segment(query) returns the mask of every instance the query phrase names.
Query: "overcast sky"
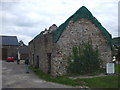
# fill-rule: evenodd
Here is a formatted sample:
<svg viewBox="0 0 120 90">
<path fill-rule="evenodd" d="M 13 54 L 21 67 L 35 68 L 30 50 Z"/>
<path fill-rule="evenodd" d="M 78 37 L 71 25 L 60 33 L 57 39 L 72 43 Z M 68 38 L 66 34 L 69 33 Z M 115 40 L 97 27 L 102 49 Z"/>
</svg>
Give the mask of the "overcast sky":
<svg viewBox="0 0 120 90">
<path fill-rule="evenodd" d="M 87 7 L 89 11 L 93 14 L 103 26 L 104 27 L 107 29 L 110 34 L 112 34 L 112 37 L 117 37 L 118 35 L 118 1 L 120 0 L 0 0 L 0 13 L 3 13 L 1 14 L 0 15 L 0 21 L 1 19 L 0 26 L 0 34 L 3 35 L 14 35 L 18 37 L 18 40 L 23 40 L 25 43 L 26 44 L 42 31 L 46 28 L 48 29 L 52 24 L 56 24 L 58 26 L 60 25 L 67 19 L 72 15 L 82 6 L 83 6 Z"/>
</svg>

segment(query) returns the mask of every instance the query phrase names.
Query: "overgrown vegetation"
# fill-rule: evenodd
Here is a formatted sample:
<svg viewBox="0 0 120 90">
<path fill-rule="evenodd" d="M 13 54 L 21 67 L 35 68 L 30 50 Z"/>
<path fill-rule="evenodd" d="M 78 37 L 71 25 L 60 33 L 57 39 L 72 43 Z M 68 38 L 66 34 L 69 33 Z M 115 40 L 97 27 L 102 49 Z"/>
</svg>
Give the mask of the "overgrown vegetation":
<svg viewBox="0 0 120 90">
<path fill-rule="evenodd" d="M 91 43 L 89 42 L 85 43 L 84 43 L 77 47 L 78 46 L 74 47 L 73 47 L 72 51 L 72 55 L 69 57 L 68 58 L 69 65 L 68 67 L 68 71 L 69 73 L 80 74 L 84 74 L 91 73 L 95 72 L 100 69 L 101 64 L 102 66 L 102 61 L 99 57 L 99 54 L 97 46 L 95 46 L 97 47 L 93 49 L 93 47 Z"/>
</svg>

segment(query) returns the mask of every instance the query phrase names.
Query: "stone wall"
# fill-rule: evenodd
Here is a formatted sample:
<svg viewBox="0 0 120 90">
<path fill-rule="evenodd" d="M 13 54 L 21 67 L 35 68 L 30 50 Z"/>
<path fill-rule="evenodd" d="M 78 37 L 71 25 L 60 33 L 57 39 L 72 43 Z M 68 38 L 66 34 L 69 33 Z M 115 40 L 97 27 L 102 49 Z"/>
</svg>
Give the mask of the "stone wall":
<svg viewBox="0 0 120 90">
<path fill-rule="evenodd" d="M 112 58 L 110 45 L 109 45 L 108 41 L 101 31 L 91 22 L 85 19 L 80 19 L 74 23 L 71 20 L 69 23 L 67 27 L 62 34 L 56 44 L 54 44 L 54 49 L 52 55 L 52 68 L 51 66 L 52 72 L 50 73 L 54 76 L 57 76 L 66 74 L 67 73 L 66 70 L 68 60 L 66 59 L 71 55 L 72 51 L 72 47 L 75 46 L 77 46 L 81 44 L 82 42 L 86 42 L 90 40 L 92 41 L 93 48 L 94 46 L 95 48 L 97 44 L 99 50 L 100 56 L 104 63 L 103 62 L 103 66 L 104 68 L 106 63 L 111 61 Z"/>
<path fill-rule="evenodd" d="M 78 46 L 83 43 L 81 42 L 86 42 L 91 41 L 94 48 L 97 46 L 98 46 L 100 56 L 103 61 L 104 62 L 102 67 L 106 67 L 105 66 L 106 63 L 111 61 L 111 49 L 109 43 L 107 39 L 103 34 L 97 27 L 97 26 L 88 20 L 83 18 L 73 23 L 73 21 L 71 20 L 66 28 L 63 32 L 58 41 L 56 42 L 58 43 L 53 43 L 53 38 L 51 33 L 50 32 L 57 28 L 54 24 L 53 27 L 51 27 L 42 34 L 40 34 L 33 39 L 29 44 L 30 52 L 29 56 L 31 65 L 32 65 L 37 68 L 38 68 L 44 72 L 47 73 L 51 74 L 52 76 L 56 76 L 65 75 L 67 72 L 68 61 L 68 57 L 72 54 L 72 50 L 73 46 Z"/>
<path fill-rule="evenodd" d="M 53 45 L 52 40 L 52 35 L 49 33 L 44 35 L 39 35 L 29 43 L 30 52 L 29 56 L 31 65 L 32 65 L 37 68 L 39 68 L 46 73 L 48 73 L 49 69 L 48 66 L 49 68 L 49 62 L 48 64 L 49 61 L 48 60 L 52 58 L 48 58 L 48 54 L 51 54 L 52 52 L 52 47 L 53 47 L 52 43 Z"/>
<path fill-rule="evenodd" d="M 29 41 L 29 47 L 28 45 L 29 49 L 29 61 L 31 65 L 34 65 L 34 43 L 33 39 L 30 43 Z"/>
</svg>

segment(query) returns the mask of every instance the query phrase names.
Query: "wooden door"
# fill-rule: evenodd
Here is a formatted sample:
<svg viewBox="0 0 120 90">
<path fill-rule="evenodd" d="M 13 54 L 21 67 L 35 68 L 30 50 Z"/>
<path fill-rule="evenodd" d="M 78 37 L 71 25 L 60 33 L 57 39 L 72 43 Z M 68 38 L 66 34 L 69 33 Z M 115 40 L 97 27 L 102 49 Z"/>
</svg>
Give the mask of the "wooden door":
<svg viewBox="0 0 120 90">
<path fill-rule="evenodd" d="M 7 56 L 7 48 L 2 48 L 2 60 L 6 60 Z"/>
</svg>

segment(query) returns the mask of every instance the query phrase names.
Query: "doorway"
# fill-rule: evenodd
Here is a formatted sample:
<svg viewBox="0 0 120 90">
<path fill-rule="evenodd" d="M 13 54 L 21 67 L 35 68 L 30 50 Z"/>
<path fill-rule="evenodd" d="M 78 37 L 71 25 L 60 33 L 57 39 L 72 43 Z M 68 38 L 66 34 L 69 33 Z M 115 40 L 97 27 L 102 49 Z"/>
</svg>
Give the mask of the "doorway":
<svg viewBox="0 0 120 90">
<path fill-rule="evenodd" d="M 6 60 L 7 56 L 7 48 L 2 48 L 2 60 Z"/>
<path fill-rule="evenodd" d="M 48 65 L 48 72 L 46 73 L 50 74 L 51 72 L 51 53 L 47 53 Z"/>
<path fill-rule="evenodd" d="M 32 54 L 32 64 L 34 67 L 34 54 Z"/>
<path fill-rule="evenodd" d="M 39 56 L 37 54 L 36 66 L 36 68 L 39 68 Z"/>
</svg>

